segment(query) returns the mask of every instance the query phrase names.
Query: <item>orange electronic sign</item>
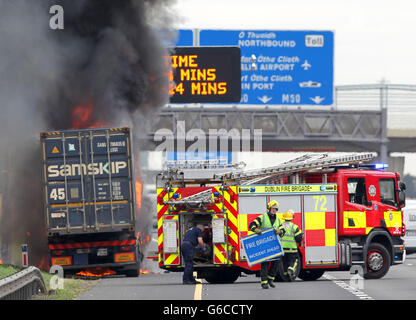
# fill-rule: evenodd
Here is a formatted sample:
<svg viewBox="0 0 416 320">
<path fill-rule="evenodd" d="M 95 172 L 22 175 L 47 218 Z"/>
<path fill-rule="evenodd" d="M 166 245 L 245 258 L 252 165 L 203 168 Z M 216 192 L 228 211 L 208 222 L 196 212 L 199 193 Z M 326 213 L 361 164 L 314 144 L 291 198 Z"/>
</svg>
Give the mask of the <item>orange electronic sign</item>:
<svg viewBox="0 0 416 320">
<path fill-rule="evenodd" d="M 221 103 L 240 102 L 241 98 L 241 60 L 239 47 L 177 47 L 172 50 L 170 60 L 172 69 L 171 73 L 170 100 L 171 103 Z"/>
</svg>

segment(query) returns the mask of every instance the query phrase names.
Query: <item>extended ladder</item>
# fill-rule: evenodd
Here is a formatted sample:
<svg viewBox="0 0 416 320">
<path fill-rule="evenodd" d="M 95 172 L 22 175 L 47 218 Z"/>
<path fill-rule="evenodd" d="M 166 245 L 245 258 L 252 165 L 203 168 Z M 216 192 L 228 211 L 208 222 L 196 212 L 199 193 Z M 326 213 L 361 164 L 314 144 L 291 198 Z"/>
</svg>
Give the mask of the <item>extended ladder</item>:
<svg viewBox="0 0 416 320">
<path fill-rule="evenodd" d="M 252 184 L 257 183 L 262 180 L 281 177 L 296 173 L 302 172 L 308 170 L 348 164 L 358 164 L 364 162 L 370 161 L 376 157 L 376 153 L 367 153 L 363 154 L 356 154 L 340 156 L 330 157 L 326 154 L 303 156 L 276 166 L 252 170 L 228 172 L 214 175 L 214 179 L 220 179 L 224 181 L 239 181 L 240 184 Z"/>
</svg>

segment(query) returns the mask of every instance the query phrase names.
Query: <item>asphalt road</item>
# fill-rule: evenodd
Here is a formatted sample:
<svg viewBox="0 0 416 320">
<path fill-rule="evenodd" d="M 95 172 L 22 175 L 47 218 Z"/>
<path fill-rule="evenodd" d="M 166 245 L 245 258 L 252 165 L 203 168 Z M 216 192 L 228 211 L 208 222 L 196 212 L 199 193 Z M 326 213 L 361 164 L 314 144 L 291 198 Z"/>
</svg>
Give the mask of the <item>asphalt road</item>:
<svg viewBox="0 0 416 320">
<path fill-rule="evenodd" d="M 80 296 L 80 300 L 248 300 L 262 300 L 266 299 L 283 300 L 404 300 L 412 300 L 416 298 L 416 254 L 408 256 L 403 265 L 392 266 L 384 278 L 376 280 L 365 280 L 356 275 L 352 275 L 348 272 L 326 272 L 323 277 L 315 281 L 306 282 L 298 279 L 292 283 L 276 283 L 277 287 L 266 290 L 260 288 L 259 279 L 253 275 L 241 277 L 233 284 L 209 284 L 204 279 L 202 285 L 182 285 L 182 273 L 171 273 L 144 274 L 137 278 L 116 277 L 99 280 L 98 284 L 89 291 Z"/>
</svg>

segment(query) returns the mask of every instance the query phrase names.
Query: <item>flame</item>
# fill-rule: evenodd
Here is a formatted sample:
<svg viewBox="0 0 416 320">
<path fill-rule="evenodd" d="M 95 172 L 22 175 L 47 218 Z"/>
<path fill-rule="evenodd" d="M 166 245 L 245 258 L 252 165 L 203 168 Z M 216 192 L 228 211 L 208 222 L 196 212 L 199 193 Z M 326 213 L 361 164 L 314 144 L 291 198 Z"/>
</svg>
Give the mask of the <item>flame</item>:
<svg viewBox="0 0 416 320">
<path fill-rule="evenodd" d="M 140 217 L 140 213 L 142 204 L 142 191 L 143 185 L 140 180 L 136 179 L 135 183 L 136 197 L 136 205 L 138 217 Z"/>
<path fill-rule="evenodd" d="M 116 272 L 108 268 L 97 267 L 95 268 L 89 268 L 83 271 L 77 273 L 76 275 L 91 277 L 100 277 L 112 275 L 116 274 Z"/>
<path fill-rule="evenodd" d="M 150 274 L 151 273 L 156 274 L 156 273 L 146 269 L 140 269 L 140 274 Z"/>
<path fill-rule="evenodd" d="M 144 235 L 143 238 L 140 231 L 138 232 L 137 232 L 136 236 L 138 240 L 139 244 L 140 247 L 145 246 L 151 241 L 151 239 L 150 235 Z"/>
<path fill-rule="evenodd" d="M 72 129 L 90 128 L 103 127 L 104 125 L 102 122 L 98 121 L 94 121 L 93 117 L 94 113 L 94 104 L 91 102 L 86 103 L 80 104 L 73 109 L 71 117 L 72 123 Z"/>
<path fill-rule="evenodd" d="M 0 265 L 4 263 L 3 262 L 0 258 Z"/>
<path fill-rule="evenodd" d="M 40 270 L 44 270 L 45 271 L 49 270 L 49 265 L 48 258 L 47 256 L 43 256 L 40 263 L 38 267 Z"/>
</svg>

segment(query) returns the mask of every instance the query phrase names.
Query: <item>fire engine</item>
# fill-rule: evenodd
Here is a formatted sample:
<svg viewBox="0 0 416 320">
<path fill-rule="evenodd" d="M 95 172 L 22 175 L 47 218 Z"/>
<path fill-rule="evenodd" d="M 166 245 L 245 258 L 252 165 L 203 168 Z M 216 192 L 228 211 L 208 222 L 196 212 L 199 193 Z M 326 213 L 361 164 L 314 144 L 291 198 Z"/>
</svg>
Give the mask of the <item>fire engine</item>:
<svg viewBox="0 0 416 320">
<path fill-rule="evenodd" d="M 253 170 L 245 170 L 235 165 L 230 168 L 202 161 L 198 163 L 189 162 L 184 166 L 169 167 L 157 175 L 158 260 L 160 268 L 171 271 L 183 271 L 184 265 L 180 250 L 181 242 L 186 231 L 195 224 L 203 224 L 206 228 L 205 241 L 211 246 L 207 253 L 197 250 L 194 259 L 194 269 L 197 273 L 198 278 L 205 279 L 210 283 L 233 283 L 242 274 L 259 274 L 260 265 L 249 266 L 240 239 L 252 233 L 247 227 L 256 217 L 265 212 L 267 203 L 275 199 L 280 205 L 278 215 L 281 220 L 284 212 L 291 209 L 295 212 L 293 222 L 298 225 L 304 235 L 298 251 L 300 262 L 296 275 L 303 280 L 315 280 L 321 277 L 325 271 L 348 271 L 355 265 L 366 279 L 379 279 L 387 273 L 391 265 L 403 263 L 405 256 L 404 242 L 401 237 L 405 234 L 402 211 L 405 204 L 405 186 L 398 173 L 384 171 L 385 165 L 370 164 L 376 157 L 375 152 L 340 156 L 331 156 L 327 154 L 306 155 L 272 167 Z M 280 266 L 278 280 L 287 281 Z"/>
</svg>

